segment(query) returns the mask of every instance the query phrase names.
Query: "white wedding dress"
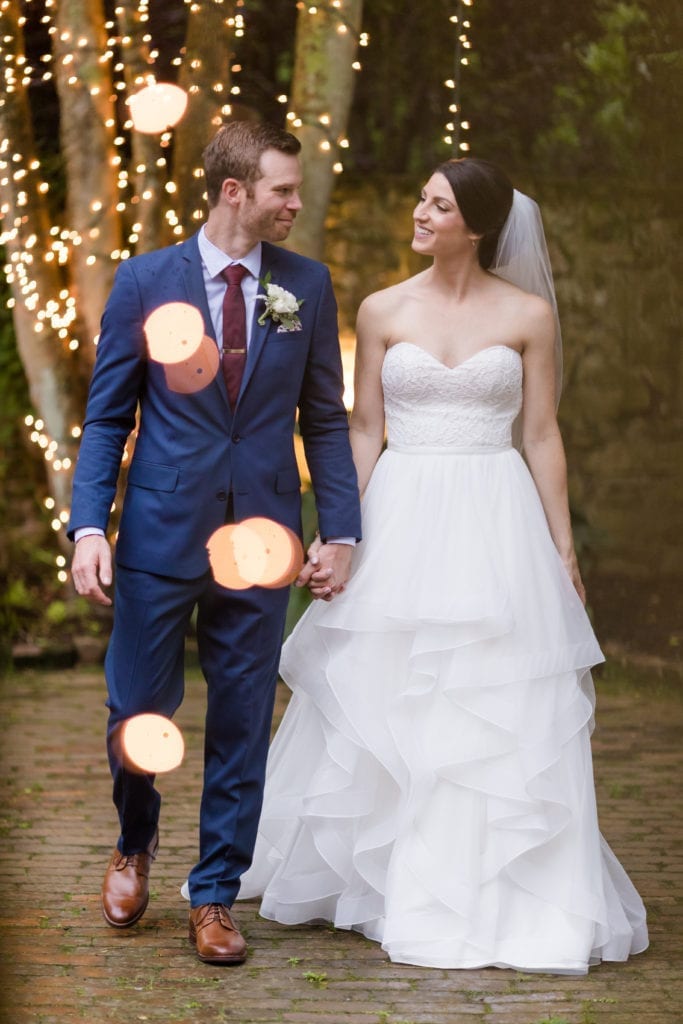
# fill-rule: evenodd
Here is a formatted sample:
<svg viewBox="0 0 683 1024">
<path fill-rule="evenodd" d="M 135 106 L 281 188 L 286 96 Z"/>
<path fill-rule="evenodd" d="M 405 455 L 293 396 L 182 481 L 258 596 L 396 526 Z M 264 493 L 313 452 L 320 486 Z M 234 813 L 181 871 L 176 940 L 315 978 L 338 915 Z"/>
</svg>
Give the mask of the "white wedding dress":
<svg viewBox="0 0 683 1024">
<path fill-rule="evenodd" d="M 269 755 L 265 801 L 253 865 L 243 879 L 240 899 L 262 896 L 261 915 L 289 925 L 323 918 L 380 942 L 392 961 L 445 968 L 511 967 L 527 971 L 582 973 L 599 960 L 622 960 L 648 946 L 643 902 L 598 830 L 590 746 L 593 706 L 590 666 L 604 660 L 588 619 L 551 540 L 541 503 L 524 460 L 510 444 L 511 426 L 521 406 L 522 361 L 513 349 L 495 344 L 451 369 L 417 346 L 403 342 L 389 348 L 382 370 L 389 444 L 375 468 L 363 502 L 364 535 L 347 589 L 330 603 L 313 603 L 282 650 L 281 674 L 294 692 Z"/>
</svg>

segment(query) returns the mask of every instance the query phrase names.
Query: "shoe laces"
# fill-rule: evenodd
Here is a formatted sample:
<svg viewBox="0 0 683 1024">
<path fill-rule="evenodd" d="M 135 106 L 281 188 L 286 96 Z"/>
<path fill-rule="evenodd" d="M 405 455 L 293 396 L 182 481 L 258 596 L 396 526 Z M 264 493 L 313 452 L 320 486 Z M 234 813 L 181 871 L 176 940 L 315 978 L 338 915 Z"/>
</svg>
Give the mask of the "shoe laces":
<svg viewBox="0 0 683 1024">
<path fill-rule="evenodd" d="M 223 927 L 231 930 L 235 930 L 228 908 L 219 903 L 209 903 L 202 919 L 196 923 L 198 928 L 203 928 L 215 923 L 219 924 Z"/>
<path fill-rule="evenodd" d="M 136 873 L 144 877 L 149 877 L 149 870 L 145 870 L 146 865 L 144 859 L 147 857 L 153 859 L 152 855 L 144 853 L 138 853 L 134 854 L 126 855 L 119 854 L 119 860 L 115 867 L 116 871 L 122 871 L 130 867 L 134 869 Z"/>
</svg>

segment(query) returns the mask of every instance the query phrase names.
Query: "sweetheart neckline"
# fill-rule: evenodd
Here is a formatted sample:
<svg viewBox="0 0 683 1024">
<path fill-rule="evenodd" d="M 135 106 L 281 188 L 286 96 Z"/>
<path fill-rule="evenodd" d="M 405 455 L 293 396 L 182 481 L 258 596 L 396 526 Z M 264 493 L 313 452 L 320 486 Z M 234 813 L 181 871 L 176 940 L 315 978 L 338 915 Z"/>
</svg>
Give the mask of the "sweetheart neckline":
<svg viewBox="0 0 683 1024">
<path fill-rule="evenodd" d="M 497 349 L 503 349 L 513 353 L 521 359 L 521 354 L 509 345 L 497 344 L 486 346 L 460 362 L 451 367 L 433 354 L 421 346 L 411 342 L 403 341 L 399 341 L 388 348 L 384 358 L 392 348 L 396 348 L 402 345 L 410 347 L 423 353 L 433 361 L 445 369 L 450 372 L 457 370 L 469 363 L 486 352 Z"/>
</svg>

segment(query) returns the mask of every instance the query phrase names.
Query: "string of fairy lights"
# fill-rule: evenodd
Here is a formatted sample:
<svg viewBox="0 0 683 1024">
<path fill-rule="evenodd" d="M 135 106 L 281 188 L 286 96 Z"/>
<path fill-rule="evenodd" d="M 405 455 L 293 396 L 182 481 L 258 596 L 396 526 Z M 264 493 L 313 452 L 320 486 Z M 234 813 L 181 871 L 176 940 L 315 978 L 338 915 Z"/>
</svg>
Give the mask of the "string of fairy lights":
<svg viewBox="0 0 683 1024">
<path fill-rule="evenodd" d="M 470 127 L 469 120 L 462 120 L 461 82 L 462 76 L 462 68 L 469 64 L 469 54 L 471 43 L 468 33 L 471 27 L 467 9 L 473 6 L 474 0 L 458 0 L 455 11 L 449 19 L 456 29 L 453 76 L 445 81 L 445 86 L 452 93 L 448 109 L 450 117 L 446 125 L 446 133 L 442 140 L 451 147 L 452 154 L 459 156 L 469 151 L 470 145 L 462 136 L 462 132 L 467 132 Z"/>
<path fill-rule="evenodd" d="M 135 16 L 142 31 L 139 40 L 120 30 L 123 11 L 117 7 L 114 20 L 105 21 L 106 47 L 96 59 L 102 70 L 102 81 L 93 82 L 81 71 L 85 56 L 92 53 L 95 44 L 86 31 L 75 36 L 57 26 L 57 0 L 24 0 L 16 26 L 21 34 L 32 17 L 49 38 L 50 50 L 31 60 L 23 53 L 23 40 L 0 34 L 0 75 L 4 94 L 53 83 L 58 60 L 69 87 L 88 90 L 93 98 L 102 92 L 102 82 L 110 83 L 109 111 L 103 126 L 114 133 L 110 164 L 115 170 L 118 199 L 114 208 L 126 225 L 124 243 L 107 254 L 90 251 L 84 263 L 93 269 L 101 259 L 116 263 L 133 256 L 140 234 L 142 204 L 159 202 L 159 192 L 146 183 L 138 194 L 135 181 L 145 181 L 145 164 L 130 165 L 131 137 L 136 128 L 131 99 L 135 93 L 158 85 L 160 51 L 149 29 L 151 0 L 137 0 Z M 66 282 L 53 296 L 41 296 L 35 268 L 39 259 L 58 268 L 64 281 L 73 255 L 80 246 L 88 247 L 99 235 L 98 219 L 105 210 L 105 200 L 97 197 L 91 200 L 92 225 L 85 234 L 60 224 L 51 224 L 47 248 L 41 254 L 36 232 L 26 235 L 23 211 L 30 205 L 32 188 L 43 201 L 51 188 L 38 158 L 20 153 L 11 139 L 0 141 L 0 181 L 4 186 L 12 183 L 13 201 L 0 203 L 0 245 L 12 244 L 4 272 L 13 292 L 8 308 L 20 301 L 37 335 L 51 331 L 65 348 L 75 352 L 82 343 L 77 334 L 78 314 L 76 297 Z M 444 142 L 460 153 L 470 148 L 460 135 L 470 124 L 461 118 L 460 79 L 471 46 L 466 8 L 472 7 L 473 0 L 457 0 L 455 12 L 449 17 L 457 34 L 453 75 L 444 83 L 451 93 Z M 157 131 L 159 152 L 155 160 L 157 178 L 164 193 L 164 213 L 171 235 L 179 241 L 186 235 L 178 210 L 172 204 L 179 191 L 166 155 L 174 135 L 169 121 Z M 319 151 L 331 154 L 333 172 L 342 173 L 341 151 L 349 149 L 349 139 L 334 134 L 331 114 L 325 112 L 312 119 L 290 108 L 285 117 L 292 130 L 312 124 L 320 131 Z M 37 445 L 53 473 L 72 471 L 72 452 L 50 436 L 43 420 L 29 413 L 24 420 L 30 441 Z M 296 8 L 312 17 L 321 14 L 336 21 L 336 30 L 341 36 L 352 32 L 359 47 L 369 46 L 368 33 L 358 32 L 347 17 L 343 0 L 323 0 L 317 4 L 298 0 Z M 216 124 L 230 117 L 242 90 L 238 79 L 243 66 L 233 58 L 229 94 L 216 113 Z M 247 0 L 237 0 L 223 23 L 237 44 L 245 36 Z M 126 83 L 126 49 L 141 42 L 147 49 L 145 71 Z M 49 494 L 43 501 L 55 533 L 63 529 L 69 517 L 68 508 L 57 508 L 56 498 Z M 188 59 L 183 48 L 169 60 L 173 69 L 180 69 Z M 64 555 L 56 555 L 59 582 L 67 582 Z M 77 441 L 82 431 L 79 423 L 69 427 L 69 445 Z M 191 15 L 201 13 L 201 2 L 183 0 Z M 188 69 L 199 72 L 202 62 L 199 56 L 189 58 Z M 0 16 L 10 12 L 13 0 L 0 0 Z M 220 98 L 226 87 L 221 81 L 210 86 Z M 190 216 L 195 222 L 203 219 L 206 211 L 197 208 Z M 291 107 L 289 95 L 280 93 L 276 101 Z M 202 86 L 190 83 L 186 93 L 195 94 Z M 193 177 L 203 178 L 203 168 L 198 166 L 192 170 Z M 361 60 L 353 59 L 352 69 L 361 71 Z M 220 8 L 225 0 L 208 0 Z M 129 95 L 124 106 L 117 97 Z"/>
</svg>

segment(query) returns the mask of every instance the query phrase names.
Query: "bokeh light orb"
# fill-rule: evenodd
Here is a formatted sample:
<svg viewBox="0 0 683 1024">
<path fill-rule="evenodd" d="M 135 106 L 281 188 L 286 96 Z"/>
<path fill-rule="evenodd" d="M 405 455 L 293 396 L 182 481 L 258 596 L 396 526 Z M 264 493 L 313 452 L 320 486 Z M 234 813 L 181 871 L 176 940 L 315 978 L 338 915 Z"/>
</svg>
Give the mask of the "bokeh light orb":
<svg viewBox="0 0 683 1024">
<path fill-rule="evenodd" d="M 159 134 L 176 125 L 181 119 L 186 111 L 188 100 L 187 92 L 178 86 L 170 83 L 152 83 L 129 97 L 127 101 L 134 128 L 141 133 L 152 134 Z"/>
<path fill-rule="evenodd" d="M 216 582 L 227 589 L 238 590 L 246 589 L 253 585 L 250 581 L 243 576 L 237 558 L 234 541 L 234 536 L 236 529 L 236 524 L 226 524 L 215 531 L 208 540 L 207 548 L 211 570 Z"/>
<path fill-rule="evenodd" d="M 179 766 L 184 757 L 184 742 L 181 732 L 171 720 L 160 714 L 144 713 L 130 718 L 121 725 L 118 740 L 121 758 L 126 768 L 133 771 L 156 774 L 171 771 Z"/>
<path fill-rule="evenodd" d="M 218 371 L 220 363 L 219 351 L 215 341 L 211 338 L 205 335 L 201 340 L 199 347 L 189 358 L 181 362 L 169 364 L 164 363 L 164 373 L 167 386 L 171 391 L 182 394 L 193 394 L 202 390 L 214 380 Z"/>
<path fill-rule="evenodd" d="M 150 358 L 166 365 L 182 363 L 192 358 L 202 344 L 204 333 L 204 324 L 202 315 L 196 307 L 182 302 L 170 302 L 157 308 L 147 318 L 144 328 Z"/>
<path fill-rule="evenodd" d="M 209 539 L 207 546 L 212 573 L 216 582 L 229 589 L 246 589 L 252 586 L 275 588 L 286 586 L 292 583 L 300 571 L 303 564 L 303 549 L 300 539 L 291 529 L 264 517 L 252 517 L 241 522 L 220 527 Z"/>
<path fill-rule="evenodd" d="M 273 588 L 291 584 L 302 568 L 304 559 L 302 544 L 297 535 L 290 529 L 272 520 L 262 517 L 254 517 L 239 523 L 238 546 L 242 548 L 242 558 L 251 560 L 251 566 L 244 568 L 257 585 Z"/>
</svg>

